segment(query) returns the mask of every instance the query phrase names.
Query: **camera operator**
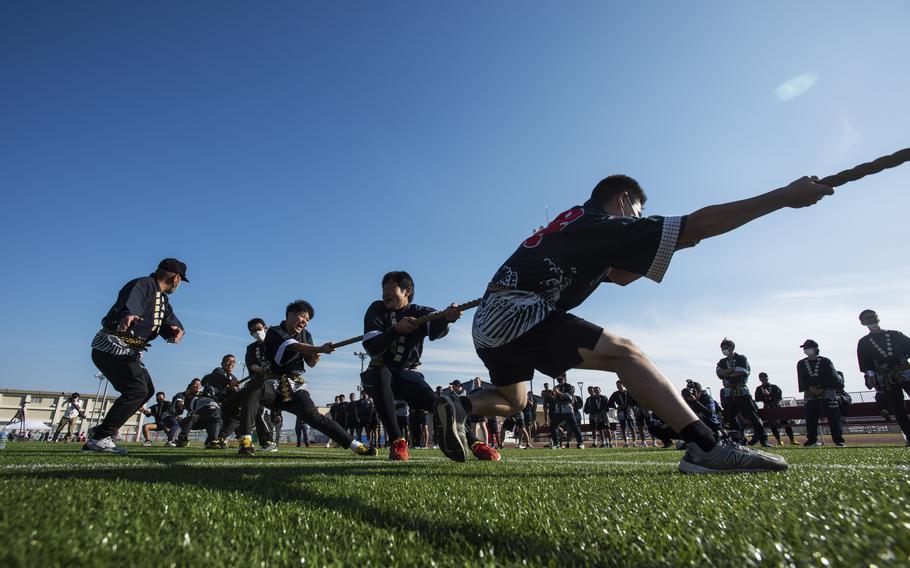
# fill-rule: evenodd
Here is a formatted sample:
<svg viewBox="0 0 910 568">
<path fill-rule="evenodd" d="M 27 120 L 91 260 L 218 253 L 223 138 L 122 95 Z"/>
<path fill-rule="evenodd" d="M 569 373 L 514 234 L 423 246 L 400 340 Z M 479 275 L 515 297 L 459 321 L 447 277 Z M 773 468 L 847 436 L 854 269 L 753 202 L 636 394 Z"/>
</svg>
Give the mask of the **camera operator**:
<svg viewBox="0 0 910 568">
<path fill-rule="evenodd" d="M 723 429 L 721 421 L 718 415 L 718 410 L 717 405 L 709 393 L 705 391 L 700 383 L 691 380 L 687 380 L 687 386 L 682 391 L 683 399 L 702 421 L 712 429 L 717 437 L 721 438 L 726 436 Z"/>
<path fill-rule="evenodd" d="M 66 403 L 66 408 L 59 422 L 56 430 L 52 438 L 53 442 L 57 442 L 64 427 L 68 429 L 62 441 L 69 442 L 72 437 L 76 422 L 76 417 L 85 419 L 84 411 L 79 393 L 72 393 Z"/>
</svg>

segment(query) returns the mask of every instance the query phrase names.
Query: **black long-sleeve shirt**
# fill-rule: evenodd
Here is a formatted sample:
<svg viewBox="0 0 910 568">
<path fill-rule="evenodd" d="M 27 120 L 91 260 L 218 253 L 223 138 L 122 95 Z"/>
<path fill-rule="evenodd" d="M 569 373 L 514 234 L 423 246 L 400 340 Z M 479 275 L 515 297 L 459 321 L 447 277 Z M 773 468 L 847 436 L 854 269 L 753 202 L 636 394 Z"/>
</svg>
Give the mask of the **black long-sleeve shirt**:
<svg viewBox="0 0 910 568">
<path fill-rule="evenodd" d="M 782 390 L 776 385 L 769 383 L 767 385 L 761 384 L 756 387 L 754 394 L 755 401 L 763 403 L 764 408 L 769 408 L 779 406 L 782 400 Z"/>
<path fill-rule="evenodd" d="M 608 406 L 611 408 L 615 408 L 620 411 L 626 411 L 637 405 L 635 399 L 626 391 L 618 391 L 618 390 L 612 393 L 608 401 Z"/>
<path fill-rule="evenodd" d="M 271 367 L 265 348 L 265 344 L 258 341 L 255 341 L 246 347 L 245 359 L 244 359 L 246 367 L 250 375 L 254 375 L 253 366 L 257 366 L 267 373 Z"/>
<path fill-rule="evenodd" d="M 818 356 L 815 361 L 811 361 L 807 358 L 802 359 L 797 365 L 798 386 L 799 392 L 804 392 L 811 387 L 831 388 L 836 390 L 840 385 L 840 380 L 830 359 Z"/>
<path fill-rule="evenodd" d="M 448 321 L 443 317 L 422 325 L 408 334 L 398 334 L 393 327 L 405 317 L 420 318 L 436 312 L 433 308 L 411 304 L 397 311 L 387 309 L 381 301 L 375 301 L 369 307 L 364 317 L 364 338 L 362 343 L 366 351 L 371 357 L 370 367 L 385 366 L 412 369 L 420 365 L 424 339 L 435 340 L 448 334 Z"/>
<path fill-rule="evenodd" d="M 173 333 L 169 326 L 175 326 L 182 330 L 183 326 L 174 313 L 166 293 L 162 292 L 156 278 L 152 275 L 131 280 L 122 287 L 115 302 L 101 321 L 102 328 L 93 339 L 92 348 L 117 355 L 125 355 L 139 352 L 137 348 L 132 348 L 114 334 L 121 320 L 127 316 L 139 316 L 125 333 L 147 344 L 160 335 L 166 339 L 173 338 Z"/>
<path fill-rule="evenodd" d="M 910 355 L 910 338 L 899 331 L 893 330 L 883 330 L 876 333 L 871 333 L 859 339 L 857 347 L 857 354 L 860 372 L 867 373 L 874 370 L 876 364 L 892 367 L 906 363 Z"/>
</svg>

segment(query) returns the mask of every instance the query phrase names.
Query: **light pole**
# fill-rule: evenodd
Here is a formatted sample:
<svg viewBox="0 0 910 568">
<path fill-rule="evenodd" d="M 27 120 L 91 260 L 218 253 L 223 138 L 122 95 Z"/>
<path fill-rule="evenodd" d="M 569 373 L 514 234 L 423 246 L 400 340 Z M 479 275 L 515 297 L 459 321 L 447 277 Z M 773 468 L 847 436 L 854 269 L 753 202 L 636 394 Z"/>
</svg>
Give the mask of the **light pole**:
<svg viewBox="0 0 910 568">
<path fill-rule="evenodd" d="M 366 352 L 354 352 L 353 355 L 359 358 L 361 362 L 361 373 L 363 373 L 364 369 L 364 362 L 367 356 Z"/>
<path fill-rule="evenodd" d="M 94 404 L 88 426 L 91 426 L 92 422 L 100 422 L 100 418 L 96 418 L 96 414 L 100 415 L 99 400 L 102 384 L 106 379 L 106 378 L 102 373 L 98 373 L 93 376 L 99 380 L 98 388 L 96 392 L 96 396 L 94 400 Z"/>
</svg>

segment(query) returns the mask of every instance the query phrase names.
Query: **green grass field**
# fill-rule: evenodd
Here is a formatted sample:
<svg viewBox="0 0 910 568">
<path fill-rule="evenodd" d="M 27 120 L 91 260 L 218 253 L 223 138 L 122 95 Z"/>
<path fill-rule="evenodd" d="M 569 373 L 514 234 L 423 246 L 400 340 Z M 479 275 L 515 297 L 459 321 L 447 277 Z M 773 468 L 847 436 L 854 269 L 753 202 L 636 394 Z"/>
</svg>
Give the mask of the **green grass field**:
<svg viewBox="0 0 910 568">
<path fill-rule="evenodd" d="M 411 463 L 391 463 L 382 458 L 362 459 L 342 450 L 282 448 L 280 452 L 244 460 L 229 451 L 131 447 L 127 457 L 84 455 L 73 444 L 10 443 L 0 454 L 0 566 L 128 566 L 429 565 L 770 566 L 908 566 L 910 558 L 910 449 L 901 447 L 783 448 L 792 468 L 784 474 L 684 476 L 675 471 L 681 452 L 655 449 L 505 450 L 502 462 L 449 463 L 438 451 L 413 451 Z"/>
</svg>

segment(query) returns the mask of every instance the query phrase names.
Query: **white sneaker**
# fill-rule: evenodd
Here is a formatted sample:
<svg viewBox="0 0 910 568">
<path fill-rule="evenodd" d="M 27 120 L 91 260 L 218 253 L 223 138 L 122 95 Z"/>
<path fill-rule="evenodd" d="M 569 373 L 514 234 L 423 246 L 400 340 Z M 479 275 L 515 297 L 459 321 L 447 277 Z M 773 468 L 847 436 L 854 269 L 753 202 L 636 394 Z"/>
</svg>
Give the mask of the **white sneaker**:
<svg viewBox="0 0 910 568">
<path fill-rule="evenodd" d="M 274 441 L 269 441 L 266 445 L 262 447 L 262 450 L 268 452 L 277 452 L 279 448 L 277 443 L 273 442 Z"/>
<path fill-rule="evenodd" d="M 164 446 L 169 447 L 176 447 L 177 445 L 176 441 L 168 441 L 166 442 L 165 442 Z"/>
<path fill-rule="evenodd" d="M 122 448 L 118 448 L 110 437 L 107 437 L 100 440 L 89 439 L 82 447 L 82 451 L 86 453 L 109 453 L 117 455 L 125 455 L 128 451 Z"/>
<path fill-rule="evenodd" d="M 151 447 L 153 444 L 151 440 L 146 440 L 142 443 L 143 447 Z"/>
<path fill-rule="evenodd" d="M 580 449 L 585 449 L 585 444 L 581 443 L 582 444 L 577 444 L 577 448 Z"/>
</svg>

